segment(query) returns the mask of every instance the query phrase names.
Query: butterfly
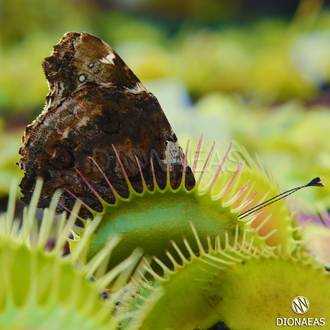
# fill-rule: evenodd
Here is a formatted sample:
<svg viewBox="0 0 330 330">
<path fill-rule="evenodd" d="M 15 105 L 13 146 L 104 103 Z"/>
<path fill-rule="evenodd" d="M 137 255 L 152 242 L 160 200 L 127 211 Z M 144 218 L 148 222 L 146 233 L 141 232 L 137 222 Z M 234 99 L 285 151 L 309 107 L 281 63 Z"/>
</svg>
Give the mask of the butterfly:
<svg viewBox="0 0 330 330">
<path fill-rule="evenodd" d="M 184 165 L 184 153 L 156 97 L 148 91 L 113 49 L 102 40 L 88 33 L 67 32 L 54 48 L 52 54 L 43 61 L 42 65 L 49 87 L 45 106 L 42 112 L 31 124 L 26 127 L 19 152 L 22 157 L 18 164 L 25 173 L 20 185 L 23 196 L 22 201 L 29 204 L 38 177 L 42 177 L 44 182 L 38 207 L 43 209 L 49 206 L 52 196 L 57 189 L 64 189 L 57 211 L 71 210 L 77 198 L 96 211 L 102 211 L 101 204 L 86 182 L 107 202 L 114 203 L 115 199 L 113 192 L 107 183 L 107 178 L 118 194 L 124 197 L 129 197 L 129 190 L 122 166 L 133 188 L 140 193 L 143 189 L 141 170 L 147 187 L 152 191 L 155 177 L 158 185 L 161 189 L 165 189 L 168 167 L 171 186 L 175 189 L 180 185 L 184 168 L 186 189 L 192 189 L 196 183 L 190 167 Z M 89 210 L 83 209 L 81 215 L 86 217 L 90 215 Z M 105 174 L 106 178 L 102 174 L 99 169 Z"/>
</svg>

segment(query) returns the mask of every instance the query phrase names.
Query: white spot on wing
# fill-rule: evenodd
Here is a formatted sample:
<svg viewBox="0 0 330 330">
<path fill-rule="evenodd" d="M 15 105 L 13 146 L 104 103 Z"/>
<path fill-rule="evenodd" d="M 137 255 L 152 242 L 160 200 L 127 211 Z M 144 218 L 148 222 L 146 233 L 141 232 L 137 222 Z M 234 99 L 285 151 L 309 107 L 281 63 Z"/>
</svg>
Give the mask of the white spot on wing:
<svg viewBox="0 0 330 330">
<path fill-rule="evenodd" d="M 147 91 L 147 90 L 141 82 L 138 82 L 134 87 L 130 88 L 126 86 L 121 86 L 123 87 L 127 90 L 133 93 L 138 93 L 143 91 Z M 114 84 L 110 82 L 106 83 L 104 83 L 100 82 L 99 85 L 106 86 L 113 86 Z"/>
<path fill-rule="evenodd" d="M 107 56 L 107 57 L 100 59 L 100 62 L 107 64 L 111 64 L 114 65 L 113 59 L 116 57 L 114 53 L 110 52 L 109 53 Z"/>
<path fill-rule="evenodd" d="M 135 86 L 133 88 L 129 88 L 125 86 L 126 89 L 134 93 L 138 93 L 143 91 L 147 91 L 143 84 L 141 82 L 137 82 Z"/>
<path fill-rule="evenodd" d="M 85 75 L 80 75 L 79 77 L 79 81 L 82 82 L 84 82 L 86 79 Z"/>
</svg>

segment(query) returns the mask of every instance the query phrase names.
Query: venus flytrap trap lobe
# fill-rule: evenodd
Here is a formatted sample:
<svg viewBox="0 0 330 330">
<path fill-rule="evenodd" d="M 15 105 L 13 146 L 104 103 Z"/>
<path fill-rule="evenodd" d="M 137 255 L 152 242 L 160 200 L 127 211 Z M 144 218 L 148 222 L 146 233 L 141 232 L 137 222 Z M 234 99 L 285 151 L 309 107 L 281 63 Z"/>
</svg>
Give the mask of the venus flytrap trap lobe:
<svg viewBox="0 0 330 330">
<path fill-rule="evenodd" d="M 165 276 L 161 277 L 151 264 L 145 263 L 145 269 L 159 284 L 157 288 L 152 287 L 149 281 L 145 279 L 138 285 L 137 292 L 147 287 L 148 296 L 138 308 L 138 312 L 128 329 L 151 330 L 175 329 L 186 330 L 194 329 L 196 324 L 200 324 L 200 329 L 207 329 L 220 321 L 224 322 L 231 329 L 253 329 L 258 330 L 273 329 L 277 317 L 291 316 L 290 311 L 290 305 L 292 300 L 298 293 L 309 298 L 312 308 L 307 315 L 302 315 L 297 317 L 330 318 L 329 310 L 330 276 L 320 265 L 315 266 L 312 259 L 306 259 L 300 255 L 298 245 L 291 255 L 279 255 L 268 249 L 260 250 L 253 242 L 253 238 L 249 241 L 244 238 L 240 240 L 237 227 L 234 244 L 230 244 L 226 235 L 226 240 L 223 244 L 218 234 L 214 242 L 207 236 L 207 249 L 202 245 L 199 235 L 191 223 L 191 229 L 199 249 L 197 253 L 192 250 L 191 243 L 187 239 L 183 238 L 185 249 L 190 252 L 188 258 L 173 240 L 171 244 L 180 258 L 179 263 L 168 250 L 166 254 L 171 263 L 169 268 L 155 256 L 153 261 L 163 269 Z M 133 297 L 132 304 L 137 304 Z"/>
<path fill-rule="evenodd" d="M 204 245 L 206 244 L 205 235 L 213 236 L 219 232 L 223 240 L 226 235 L 231 243 L 233 239 L 243 235 L 247 238 L 253 238 L 257 246 L 262 249 L 271 249 L 258 234 L 258 229 L 253 229 L 250 224 L 255 220 L 258 215 L 249 215 L 248 221 L 242 221 L 235 215 L 250 202 L 249 198 L 244 200 L 240 206 L 233 209 L 232 205 L 241 197 L 248 187 L 245 183 L 242 188 L 232 187 L 231 196 L 225 203 L 222 198 L 232 186 L 234 180 L 243 168 L 241 164 L 229 180 L 223 186 L 220 193 L 213 194 L 213 187 L 228 156 L 231 144 L 213 177 L 205 187 L 201 187 L 201 179 L 204 174 L 205 164 L 194 188 L 188 191 L 183 180 L 178 189 L 173 189 L 170 184 L 169 175 L 167 175 L 167 187 L 163 190 L 159 188 L 155 179 L 154 188 L 151 192 L 147 187 L 140 193 L 135 191 L 129 183 L 127 175 L 119 157 L 118 161 L 129 186 L 130 194 L 128 198 L 124 198 L 119 195 L 114 204 L 108 204 L 102 200 L 100 201 L 105 209 L 100 213 L 102 220 L 90 239 L 88 251 L 81 260 L 85 264 L 106 242 L 109 236 L 125 232 L 122 242 L 115 249 L 114 256 L 109 264 L 108 269 L 114 267 L 126 254 L 137 246 L 142 247 L 145 255 L 155 255 L 164 262 L 169 262 L 163 255 L 169 241 L 173 240 L 180 241 L 180 236 L 185 235 L 189 238 L 188 225 L 191 221 L 202 235 Z M 305 186 L 320 185 L 315 179 Z M 194 164 L 198 161 L 199 150 L 197 150 Z M 162 274 L 162 268 L 156 265 L 155 268 Z M 73 250 L 76 241 L 71 241 L 70 245 Z M 235 234 L 237 224 L 240 229 L 238 235 Z M 143 175 L 140 167 L 141 182 L 144 182 Z M 84 230 L 78 234 L 84 237 Z M 193 245 L 194 251 L 197 251 L 197 246 Z M 303 187 L 297 187 L 295 191 Z M 266 201 L 261 205 L 267 205 Z M 209 154 L 207 161 L 211 158 Z M 201 146 L 201 139 L 198 145 Z M 86 181 L 87 186 L 91 185 Z M 136 160 L 139 167 L 138 158 Z M 247 211 L 243 215 L 251 212 Z M 184 250 L 182 244 L 180 248 Z M 184 166 L 186 162 L 185 157 Z"/>
<path fill-rule="evenodd" d="M 49 209 L 45 209 L 39 229 L 35 220 L 36 207 L 43 183 L 38 179 L 29 208 L 24 210 L 21 227 L 18 220 L 14 220 L 15 196 L 15 183 L 12 187 L 8 207 L 8 212 L 0 217 L 0 329 L 13 329 L 17 330 L 32 329 L 84 329 L 88 330 L 117 329 L 125 316 L 111 316 L 116 303 L 123 292 L 119 291 L 109 296 L 106 302 L 100 300 L 100 293 L 104 286 L 114 278 L 121 277 L 121 281 L 129 281 L 129 275 L 123 277 L 125 269 L 132 269 L 138 262 L 140 253 L 137 251 L 115 269 L 103 275 L 99 274 L 99 282 L 90 282 L 90 272 L 105 260 L 118 242 L 118 238 L 109 241 L 102 251 L 88 263 L 87 269 L 78 269 L 75 264 L 78 256 L 85 243 L 82 239 L 73 254 L 63 255 L 64 246 L 76 220 L 74 214 L 78 212 L 80 207 L 78 202 L 74 207 L 68 222 L 64 213 L 60 222 L 54 222 L 54 217 L 58 201 L 60 197 L 60 192 L 55 193 Z M 51 232 L 55 233 L 55 245 L 50 251 L 47 247 L 47 242 L 51 236 Z M 97 225 L 98 219 L 94 222 L 87 223 L 85 229 L 88 233 Z M 127 288 L 131 287 L 129 282 Z"/>
</svg>

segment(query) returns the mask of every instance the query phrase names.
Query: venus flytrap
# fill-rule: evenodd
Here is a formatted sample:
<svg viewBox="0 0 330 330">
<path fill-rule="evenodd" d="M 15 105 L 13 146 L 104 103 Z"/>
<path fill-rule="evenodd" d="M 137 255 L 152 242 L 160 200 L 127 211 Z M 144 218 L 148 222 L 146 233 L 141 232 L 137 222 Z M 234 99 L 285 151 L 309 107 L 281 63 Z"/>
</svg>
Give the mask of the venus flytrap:
<svg viewBox="0 0 330 330">
<path fill-rule="evenodd" d="M 134 253 L 115 269 L 100 277 L 98 282 L 91 282 L 88 270 L 102 263 L 103 259 L 108 259 L 109 254 L 118 242 L 118 238 L 114 238 L 107 243 L 102 251 L 87 265 L 88 269 L 76 268 L 77 252 L 82 249 L 83 241 L 77 244 L 76 254 L 63 255 L 63 250 L 76 218 L 74 214 L 80 209 L 78 203 L 74 208 L 67 223 L 64 213 L 59 223 L 54 221 L 55 210 L 60 196 L 60 192 L 55 193 L 49 209 L 45 209 L 40 228 L 37 228 L 37 223 L 35 219 L 36 206 L 39 198 L 42 184 L 39 179 L 36 186 L 30 206 L 23 213 L 22 225 L 18 220 L 14 220 L 15 196 L 15 185 L 12 186 L 8 208 L 8 212 L 0 217 L 0 329 L 12 330 L 37 329 L 41 330 L 56 329 L 84 329 L 89 330 L 116 329 L 123 320 L 123 316 L 112 316 L 115 304 L 124 292 L 119 291 L 108 297 L 108 301 L 102 301 L 99 294 L 111 279 L 120 276 L 123 281 L 129 281 L 128 277 L 123 277 L 122 270 L 134 267 L 139 259 L 139 252 Z M 55 230 L 55 245 L 50 251 L 46 245 Z M 86 225 L 86 231 L 90 230 L 93 223 Z M 98 220 L 96 218 L 93 226 L 97 225 Z"/>
<path fill-rule="evenodd" d="M 205 185 L 201 185 L 202 178 L 210 156 L 206 161 L 194 188 L 190 190 L 186 188 L 184 175 L 180 186 L 176 189 L 172 189 L 168 173 L 166 189 L 160 189 L 154 177 L 154 190 L 149 190 L 145 184 L 142 193 L 136 192 L 132 187 L 122 165 L 121 165 L 130 193 L 128 199 L 115 194 L 117 201 L 113 204 L 108 204 L 97 195 L 103 207 L 103 211 L 99 213 L 89 209 L 97 217 L 102 216 L 102 221 L 90 237 L 87 249 L 80 260 L 85 265 L 106 243 L 109 238 L 118 234 L 122 234 L 122 239 L 115 249 L 108 266 L 109 270 L 126 258 L 135 247 L 141 247 L 146 255 L 155 255 L 168 265 L 168 261 L 164 254 L 170 240 L 177 241 L 181 250 L 188 256 L 181 239 L 184 234 L 189 241 L 195 238 L 188 225 L 191 221 L 199 233 L 203 244 L 207 246 L 205 235 L 210 235 L 213 240 L 218 233 L 224 242 L 226 234 L 230 243 L 235 240 L 236 226 L 240 226 L 239 237 L 243 235 L 254 239 L 256 245 L 264 249 L 271 248 L 265 243 L 265 239 L 259 237 L 256 230 L 250 225 L 259 214 L 252 214 L 241 222 L 238 218 L 238 214 L 251 202 L 247 196 L 240 198 L 248 188 L 247 183 L 234 184 L 244 164 L 239 163 L 236 171 L 227 177 L 226 181 L 222 181 L 221 191 L 214 192 L 214 188 L 230 151 L 230 145 L 212 179 Z M 70 242 L 70 247 L 74 252 L 76 242 L 80 241 L 76 235 L 74 240 Z M 195 252 L 199 249 L 196 244 L 192 242 L 192 248 Z M 83 238 L 86 230 L 81 230 L 78 235 Z M 195 164 L 197 161 L 200 150 L 197 150 Z M 140 169 L 141 179 L 144 183 L 143 173 Z M 86 184 L 93 191 L 91 186 L 86 180 Z M 162 269 L 158 266 L 158 271 L 162 274 Z M 121 164 L 119 156 L 117 161 Z M 184 168 L 187 164 L 185 159 Z M 85 223 L 85 219 L 80 219 Z M 111 186 L 111 182 L 107 183 Z"/>
<path fill-rule="evenodd" d="M 103 206 L 103 212 L 97 212 L 89 208 L 94 217 L 102 217 L 102 221 L 90 237 L 85 251 L 80 259 L 84 264 L 100 250 L 110 237 L 123 233 L 122 241 L 118 244 L 107 268 L 110 269 L 125 259 L 135 247 L 142 247 L 145 255 L 155 255 L 168 266 L 168 260 L 163 256 L 170 240 L 181 242 L 181 238 L 184 234 L 188 240 L 194 237 L 188 228 L 191 221 L 199 233 L 204 246 L 206 245 L 205 235 L 210 235 L 213 240 L 218 232 L 223 242 L 227 232 L 230 244 L 237 238 L 235 232 L 237 224 L 239 229 L 238 239 L 245 235 L 246 239 L 253 239 L 256 246 L 262 250 L 267 249 L 280 249 L 279 254 L 290 254 L 296 247 L 294 235 L 296 225 L 287 207 L 280 200 L 278 209 L 273 205 L 269 205 L 267 214 L 262 210 L 249 214 L 245 217 L 238 216 L 252 206 L 264 202 L 267 197 L 278 192 L 276 185 L 268 177 L 249 157 L 245 151 L 245 159 L 240 157 L 236 171 L 222 171 L 230 154 L 231 143 L 219 166 L 207 183 L 202 180 L 213 151 L 213 146 L 196 181 L 196 186 L 190 190 L 186 188 L 184 175 L 180 186 L 176 189 L 172 189 L 168 175 L 165 189 L 160 189 L 154 176 L 154 189 L 150 190 L 146 187 L 142 170 L 140 169 L 141 180 L 143 184 L 143 192 L 136 192 L 132 187 L 119 157 L 117 158 L 120 165 L 130 193 L 128 198 L 121 197 L 115 190 L 99 166 L 100 173 L 104 176 L 116 199 L 115 204 L 107 204 L 84 178 L 85 183 L 100 201 Z M 195 173 L 202 142 L 202 138 L 198 145 L 192 169 Z M 86 234 L 83 229 L 70 244 L 73 251 L 77 241 Z M 193 250 L 197 252 L 197 245 L 192 243 Z M 185 251 L 183 243 L 179 243 L 181 249 Z M 242 166 L 246 158 L 249 163 Z M 190 152 L 187 145 L 186 156 Z M 184 169 L 187 164 L 185 158 Z M 276 235 L 275 240 L 270 238 Z M 162 273 L 161 267 L 157 270 Z M 137 166 L 140 166 L 137 158 Z"/>
<path fill-rule="evenodd" d="M 199 329 L 207 329 L 220 321 L 224 322 L 230 329 L 276 329 L 275 320 L 279 317 L 318 318 L 329 318 L 330 290 L 330 274 L 325 271 L 323 267 L 313 265 L 312 259 L 306 259 L 297 252 L 287 255 L 279 255 L 269 250 L 260 250 L 253 245 L 253 241 L 243 240 L 239 242 L 237 229 L 235 242 L 233 246 L 226 240 L 224 249 L 219 234 L 213 243 L 207 236 L 208 245 L 206 250 L 201 243 L 199 235 L 192 224 L 190 225 L 199 249 L 198 253 L 193 252 L 190 242 L 184 239 L 184 244 L 189 253 L 189 258 L 185 257 L 176 242 L 170 242 L 180 257 L 179 264 L 170 252 L 166 250 L 166 255 L 173 265 L 169 268 L 156 257 L 154 262 L 162 267 L 166 276 L 162 277 L 155 272 L 152 265 L 146 264 L 145 268 L 159 284 L 156 288 L 151 287 L 149 281 L 143 280 L 140 284 L 138 290 L 149 289 L 151 293 L 141 306 L 129 329 L 149 330 L 174 329 L 188 330 L 195 329 L 197 324 Z M 295 315 L 290 309 L 292 299 L 298 294 L 309 298 L 312 309 L 305 315 Z"/>
</svg>

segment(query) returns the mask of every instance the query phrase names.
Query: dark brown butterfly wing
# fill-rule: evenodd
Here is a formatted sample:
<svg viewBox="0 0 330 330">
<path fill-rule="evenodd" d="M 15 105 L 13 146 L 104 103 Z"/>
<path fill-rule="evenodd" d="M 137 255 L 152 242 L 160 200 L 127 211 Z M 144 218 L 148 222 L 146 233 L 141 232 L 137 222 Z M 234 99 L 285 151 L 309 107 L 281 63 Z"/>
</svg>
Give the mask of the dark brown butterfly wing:
<svg viewBox="0 0 330 330">
<path fill-rule="evenodd" d="M 54 193 L 59 188 L 66 189 L 74 194 L 93 209 L 101 212 L 102 206 L 75 169 L 79 171 L 105 201 L 114 202 L 113 193 L 100 172 L 90 158 L 94 158 L 119 194 L 126 197 L 130 194 L 113 146 L 117 151 L 134 189 L 138 191 L 142 191 L 142 181 L 136 161 L 136 156 L 141 166 L 147 186 L 153 190 L 153 179 L 150 158 L 154 165 L 158 185 L 163 189 L 166 184 L 167 148 L 169 148 L 170 181 L 173 188 L 177 188 L 181 182 L 184 160 L 184 154 L 170 125 L 155 96 L 146 90 L 144 86 L 111 47 L 96 37 L 87 33 L 66 33 L 54 48 L 53 53 L 43 61 L 44 72 L 49 84 L 49 92 L 44 110 L 34 122 L 26 128 L 23 138 L 23 147 L 18 152 L 23 156 L 18 165 L 26 172 L 19 186 L 23 194 L 22 200 L 29 204 L 37 177 L 42 177 L 44 181 L 39 207 L 47 208 Z M 61 196 L 61 204 L 71 209 L 76 199 L 66 192 Z M 186 171 L 186 185 L 189 190 L 195 185 L 195 179 L 188 165 Z M 89 212 L 85 209 L 82 216 L 87 216 Z"/>
</svg>

